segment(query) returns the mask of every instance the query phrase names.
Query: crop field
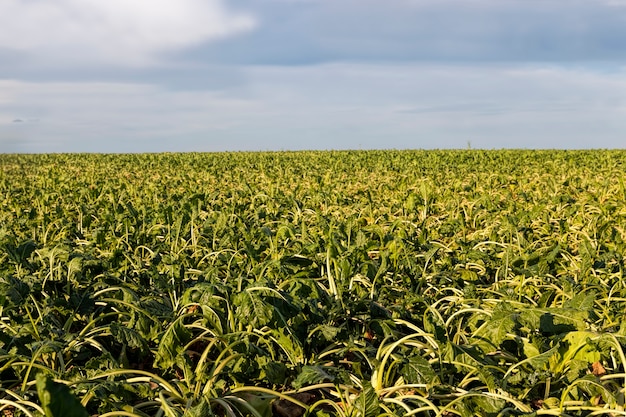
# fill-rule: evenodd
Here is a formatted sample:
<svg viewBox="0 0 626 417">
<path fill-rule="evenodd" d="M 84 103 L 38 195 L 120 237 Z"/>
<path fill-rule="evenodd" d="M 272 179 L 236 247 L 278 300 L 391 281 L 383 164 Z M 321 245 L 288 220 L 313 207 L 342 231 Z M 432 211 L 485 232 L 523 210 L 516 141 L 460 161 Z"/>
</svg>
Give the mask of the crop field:
<svg viewBox="0 0 626 417">
<path fill-rule="evenodd" d="M 0 155 L 0 416 L 87 417 L 91 416 L 168 417 L 251 416 L 257 417 L 390 416 L 626 416 L 626 284 L 624 274 L 626 247 L 626 151 L 466 151 L 356 151 L 111 155 Z"/>
</svg>

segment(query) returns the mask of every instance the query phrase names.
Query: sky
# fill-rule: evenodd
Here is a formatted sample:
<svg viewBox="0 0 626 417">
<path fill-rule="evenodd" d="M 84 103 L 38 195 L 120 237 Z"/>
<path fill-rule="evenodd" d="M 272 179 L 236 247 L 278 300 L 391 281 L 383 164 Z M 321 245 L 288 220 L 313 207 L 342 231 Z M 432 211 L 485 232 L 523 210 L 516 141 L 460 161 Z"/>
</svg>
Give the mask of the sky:
<svg viewBox="0 0 626 417">
<path fill-rule="evenodd" d="M 0 153 L 97 152 L 188 152 L 262 150 L 345 149 L 552 148 L 556 149 L 626 148 L 626 0 L 97 0 L 0 0 Z"/>
</svg>

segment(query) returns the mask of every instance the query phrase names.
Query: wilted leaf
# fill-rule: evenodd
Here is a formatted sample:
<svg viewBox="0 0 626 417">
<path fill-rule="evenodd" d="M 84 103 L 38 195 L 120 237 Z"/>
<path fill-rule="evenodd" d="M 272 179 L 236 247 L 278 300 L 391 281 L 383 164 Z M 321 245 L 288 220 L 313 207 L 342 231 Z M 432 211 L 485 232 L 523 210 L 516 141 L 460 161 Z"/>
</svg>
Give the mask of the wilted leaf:
<svg viewBox="0 0 626 417">
<path fill-rule="evenodd" d="M 599 361 L 597 361 L 592 364 L 592 371 L 593 375 L 598 376 L 596 377 L 602 376 L 606 374 L 606 370 L 603 366 Z"/>
</svg>

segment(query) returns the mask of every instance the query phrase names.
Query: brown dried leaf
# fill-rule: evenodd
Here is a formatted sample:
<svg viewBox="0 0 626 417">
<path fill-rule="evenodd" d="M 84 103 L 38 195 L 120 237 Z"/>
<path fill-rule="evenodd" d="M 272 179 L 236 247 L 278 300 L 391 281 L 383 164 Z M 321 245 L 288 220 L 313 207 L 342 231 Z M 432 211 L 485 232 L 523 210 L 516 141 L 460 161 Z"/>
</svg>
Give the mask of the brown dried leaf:
<svg viewBox="0 0 626 417">
<path fill-rule="evenodd" d="M 598 377 L 606 374 L 606 370 L 599 361 L 597 361 L 592 364 L 592 371 L 593 375 Z"/>
</svg>

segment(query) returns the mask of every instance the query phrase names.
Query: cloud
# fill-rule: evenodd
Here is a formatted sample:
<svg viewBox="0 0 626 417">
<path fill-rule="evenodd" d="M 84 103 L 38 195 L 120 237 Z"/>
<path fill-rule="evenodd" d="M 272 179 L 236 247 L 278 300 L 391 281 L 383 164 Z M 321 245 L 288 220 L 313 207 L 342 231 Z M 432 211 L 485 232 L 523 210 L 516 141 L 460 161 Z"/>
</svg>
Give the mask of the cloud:
<svg viewBox="0 0 626 417">
<path fill-rule="evenodd" d="M 558 62 L 582 60 L 626 60 L 626 51 L 621 40 L 626 37 L 626 7 L 615 7 L 618 0 L 568 0 L 567 5 L 561 0 L 385 0 L 298 1 L 272 0 L 237 0 L 242 6 L 251 11 L 263 22 L 253 33 L 228 40 L 224 43 L 202 46 L 193 51 L 196 56 L 209 58 L 216 61 L 244 64 L 297 65 L 342 61 L 377 62 L 453 61 L 458 62 L 516 62 L 529 61 Z"/>
<path fill-rule="evenodd" d="M 344 63 L 306 66 L 250 67 L 242 70 L 247 82 L 223 91 L 173 90 L 146 84 L 81 82 L 49 83 L 0 81 L 0 151 L 31 152 L 127 152 L 297 149 L 398 148 L 464 148 L 469 140 L 473 147 L 562 148 L 623 147 L 623 133 L 626 129 L 626 83 L 623 70 L 611 73 L 555 66 L 512 65 L 448 65 L 438 64 L 372 65 Z M 15 118 L 38 122 L 12 123 Z"/>
<path fill-rule="evenodd" d="M 228 36 L 252 29 L 256 23 L 252 16 L 228 10 L 221 0 L 56 0 L 1 0 L 0 5 L 0 48 L 29 53 L 34 59 L 55 60 L 59 66 L 70 66 L 74 64 L 103 63 L 121 65 L 142 65 L 156 60 L 160 54 Z"/>
</svg>

